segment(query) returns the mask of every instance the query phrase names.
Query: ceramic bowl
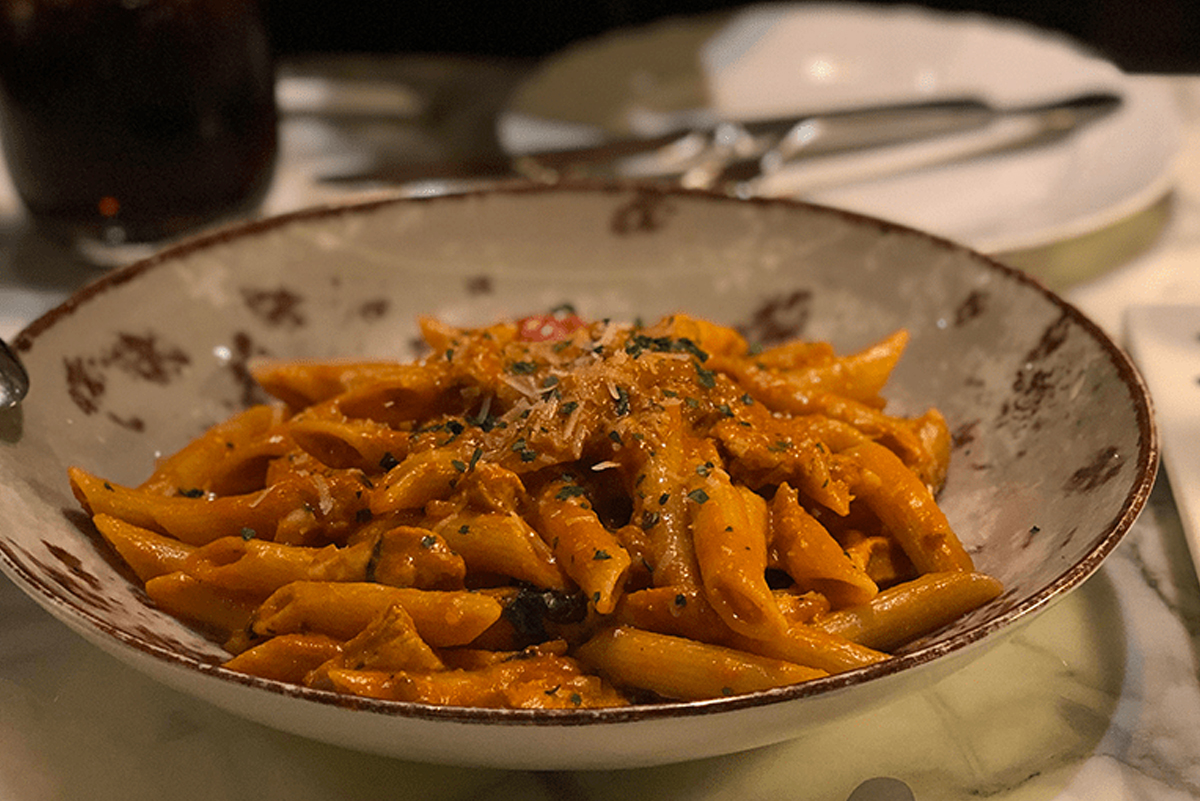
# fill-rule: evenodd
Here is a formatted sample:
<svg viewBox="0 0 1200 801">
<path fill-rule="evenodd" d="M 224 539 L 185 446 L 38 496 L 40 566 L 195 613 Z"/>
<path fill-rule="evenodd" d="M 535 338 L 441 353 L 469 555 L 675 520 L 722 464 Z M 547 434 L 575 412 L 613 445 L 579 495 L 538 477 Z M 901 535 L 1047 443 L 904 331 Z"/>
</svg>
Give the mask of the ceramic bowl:
<svg viewBox="0 0 1200 801">
<path fill-rule="evenodd" d="M 95 644 L 167 684 L 262 723 L 343 746 L 426 761 L 546 769 L 625 767 L 695 759 L 774 743 L 898 693 L 919 691 L 992 645 L 1092 574 L 1127 531 L 1148 498 L 1159 454 L 1146 390 L 1127 357 L 1078 311 L 1022 274 L 954 244 L 891 224 L 821 207 L 630 187 L 529 187 L 434 199 L 388 198 L 302 212 L 219 231 L 105 276 L 21 332 L 15 342 L 34 386 L 22 408 L 0 414 L 0 568 L 36 601 Z M 862 346 L 902 326 L 912 341 L 886 392 L 893 411 L 916 414 L 935 404 L 949 419 L 955 446 L 942 506 L 981 569 L 1004 581 L 1004 596 L 882 663 L 797 686 L 701 702 L 559 712 L 449 708 L 348 698 L 227 672 L 219 646 L 155 609 L 83 518 L 67 484 L 66 467 L 74 463 L 115 480 L 135 484 L 148 474 L 157 456 L 176 449 L 252 397 L 245 364 L 253 357 L 412 357 L 417 314 L 433 314 L 459 325 L 547 310 L 566 301 L 586 317 L 649 318 L 678 310 L 732 324 L 763 342 L 793 336 L 830 340 L 842 352 Z"/>
</svg>

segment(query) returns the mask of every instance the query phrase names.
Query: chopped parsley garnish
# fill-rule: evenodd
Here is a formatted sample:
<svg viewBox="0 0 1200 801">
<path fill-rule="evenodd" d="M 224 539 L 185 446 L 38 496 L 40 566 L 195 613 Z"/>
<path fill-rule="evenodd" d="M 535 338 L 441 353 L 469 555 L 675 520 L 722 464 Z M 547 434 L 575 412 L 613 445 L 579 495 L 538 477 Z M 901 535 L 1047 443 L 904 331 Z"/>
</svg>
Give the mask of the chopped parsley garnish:
<svg viewBox="0 0 1200 801">
<path fill-rule="evenodd" d="M 401 463 L 397 460 L 393 454 L 389 452 L 385 452 L 381 458 L 379 464 L 380 468 L 386 471 L 389 471 Z"/>
<path fill-rule="evenodd" d="M 427 534 L 422 537 L 420 541 L 421 547 L 428 549 L 433 548 L 437 543 L 437 537 L 432 534 Z"/>
<path fill-rule="evenodd" d="M 698 380 L 701 386 L 705 388 L 711 388 L 715 387 L 716 381 L 716 372 L 705 368 L 698 362 L 696 362 L 696 368 Z"/>
<path fill-rule="evenodd" d="M 618 445 L 623 445 L 623 441 L 619 432 L 613 430 L 608 434 L 609 439 Z"/>
<path fill-rule="evenodd" d="M 703 489 L 697 489 L 688 493 L 687 497 L 698 504 L 702 504 L 708 501 L 709 497 Z"/>
<path fill-rule="evenodd" d="M 179 493 L 185 497 L 190 498 L 199 498 L 204 496 L 204 490 L 197 488 L 192 488 L 190 489 L 180 489 Z"/>
<path fill-rule="evenodd" d="M 459 527 L 458 532 L 459 533 L 464 535 L 469 533 L 470 529 L 469 524 L 464 524 Z"/>
<path fill-rule="evenodd" d="M 618 386 L 616 389 L 617 397 L 615 400 L 615 408 L 617 416 L 624 416 L 630 414 L 630 400 L 628 392 L 625 388 Z"/>
<path fill-rule="evenodd" d="M 577 485 L 563 485 L 555 495 L 556 500 L 564 501 L 570 498 L 582 496 L 586 494 L 585 488 Z"/>
<path fill-rule="evenodd" d="M 531 374 L 537 371 L 538 367 L 537 363 L 532 361 L 517 361 L 509 364 L 509 371 L 514 374 L 521 375 L 526 375 Z"/>
<path fill-rule="evenodd" d="M 709 358 L 709 354 L 701 349 L 691 340 L 687 338 L 680 338 L 676 344 L 676 350 L 689 353 L 695 357 L 701 362 L 705 362 Z"/>
<path fill-rule="evenodd" d="M 593 556 L 593 560 L 598 561 L 610 560 L 612 558 L 610 554 L 603 550 L 599 549 L 595 551 Z"/>
<path fill-rule="evenodd" d="M 248 541 L 257 538 L 257 533 L 253 528 L 247 527 L 242 527 L 240 534 L 244 541 Z"/>
<path fill-rule="evenodd" d="M 561 404 L 559 412 L 564 416 L 569 416 L 578 408 L 579 404 L 577 401 L 569 401 Z"/>
</svg>

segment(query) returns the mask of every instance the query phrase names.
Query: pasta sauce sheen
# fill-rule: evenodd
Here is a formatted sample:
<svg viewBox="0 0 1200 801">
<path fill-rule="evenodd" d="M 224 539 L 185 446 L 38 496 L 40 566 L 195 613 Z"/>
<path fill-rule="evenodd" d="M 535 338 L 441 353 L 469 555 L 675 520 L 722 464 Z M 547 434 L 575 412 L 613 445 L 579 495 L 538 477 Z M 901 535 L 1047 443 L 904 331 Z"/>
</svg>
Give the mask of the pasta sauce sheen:
<svg viewBox="0 0 1200 801">
<path fill-rule="evenodd" d="M 731 328 L 679 314 L 646 325 L 585 321 L 568 309 L 470 330 L 421 319 L 429 355 L 416 362 L 297 362 L 260 365 L 254 378 L 278 401 L 244 410 L 162 461 L 142 485 L 121 487 L 79 467 L 69 470 L 73 489 L 103 535 L 140 578 L 156 606 L 220 637 L 230 653 L 227 669 L 341 693 L 442 705 L 529 708 L 577 708 L 711 698 L 783 686 L 869 665 L 1000 595 L 1000 582 L 978 571 L 935 500 L 948 468 L 950 444 L 946 422 L 934 408 L 915 418 L 887 414 L 881 393 L 908 340 L 902 330 L 859 352 L 839 356 L 828 343 L 798 341 L 757 349 Z"/>
</svg>

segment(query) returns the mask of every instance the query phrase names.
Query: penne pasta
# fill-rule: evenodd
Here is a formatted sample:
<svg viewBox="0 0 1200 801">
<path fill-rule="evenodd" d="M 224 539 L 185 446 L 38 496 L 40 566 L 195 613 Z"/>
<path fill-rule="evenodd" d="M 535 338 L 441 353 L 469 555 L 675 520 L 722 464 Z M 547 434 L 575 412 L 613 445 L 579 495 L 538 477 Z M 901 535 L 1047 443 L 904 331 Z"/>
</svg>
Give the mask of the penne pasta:
<svg viewBox="0 0 1200 801">
<path fill-rule="evenodd" d="M 557 560 L 567 574 L 590 600 L 599 614 L 610 614 L 615 608 L 631 563 L 630 557 L 615 535 L 604 527 L 586 499 L 580 486 L 568 478 L 548 483 L 538 502 L 537 516 L 544 536 L 550 541 Z"/>
<path fill-rule="evenodd" d="M 882 392 L 909 339 L 901 330 L 857 352 L 839 355 L 829 343 L 793 341 L 758 349 L 733 328 L 678 313 L 643 324 L 583 320 L 567 309 L 546 315 L 466 329 L 430 317 L 418 320 L 429 354 L 415 361 L 316 361 L 254 364 L 252 374 L 273 401 L 243 409 L 159 461 L 146 481 L 131 487 L 74 465 L 67 476 L 76 499 L 158 608 L 223 638 L 227 670 L 339 693 L 423 704 L 572 709 L 755 692 L 871 665 L 999 596 L 1000 583 L 979 571 L 935 500 L 950 467 L 948 423 L 935 408 L 913 418 L 888 413 Z"/>
<path fill-rule="evenodd" d="M 297 633 L 274 637 L 238 654 L 224 663 L 223 667 L 233 671 L 293 684 L 303 684 L 309 674 L 341 653 L 342 643 L 325 635 Z"/>
<path fill-rule="evenodd" d="M 777 659 L 740 652 L 730 648 L 629 628 L 620 627 L 601 632 L 578 648 L 579 657 L 615 683 L 654 692 L 664 697 L 682 700 L 697 700 L 757 691 L 800 682 L 826 675 L 823 671 L 805 667 Z"/>
<path fill-rule="evenodd" d="M 831 612 L 814 620 L 813 627 L 872 648 L 890 650 L 947 625 L 962 615 L 998 597 L 1003 589 L 1000 583 L 990 576 L 973 572 L 954 571 L 942 573 L 931 573 L 885 590 L 866 604 Z"/>
<path fill-rule="evenodd" d="M 757 496 L 741 494 L 733 485 L 724 470 L 714 467 L 694 480 L 688 496 L 692 519 L 692 536 L 706 599 L 733 631 L 755 639 L 767 639 L 782 634 L 788 627 L 766 580 L 767 554 L 767 527 L 764 501 Z M 761 504 L 764 510 L 754 509 Z"/>
<path fill-rule="evenodd" d="M 854 563 L 842 547 L 816 519 L 804 509 L 795 490 L 785 483 L 779 487 L 771 503 L 771 547 L 776 552 L 779 566 L 787 572 L 801 590 L 811 590 L 822 594 L 836 607 L 850 606 L 868 602 L 878 591 L 878 587 L 866 572 Z"/>
<path fill-rule="evenodd" d="M 412 618 L 418 634 L 433 647 L 466 645 L 499 619 L 502 607 L 498 601 L 484 594 L 458 591 L 429 591 L 367 583 L 297 581 L 281 588 L 255 609 L 248 628 L 257 636 L 263 637 L 289 633 L 316 632 L 341 640 L 348 640 L 362 632 L 375 618 L 394 604 L 400 605 Z"/>
</svg>

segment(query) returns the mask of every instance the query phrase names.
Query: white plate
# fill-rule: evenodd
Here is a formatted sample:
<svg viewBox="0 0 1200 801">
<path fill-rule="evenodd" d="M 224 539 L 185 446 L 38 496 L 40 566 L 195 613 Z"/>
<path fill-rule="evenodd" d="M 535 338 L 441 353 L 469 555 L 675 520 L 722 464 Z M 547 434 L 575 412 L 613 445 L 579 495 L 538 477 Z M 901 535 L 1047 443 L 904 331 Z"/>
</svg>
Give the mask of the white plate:
<svg viewBox="0 0 1200 801">
<path fill-rule="evenodd" d="M 992 253 L 1040 246 L 1102 228 L 1149 206 L 1168 191 L 1181 123 L 1172 96 L 1158 84 L 1128 75 L 1064 37 L 1015 22 L 977 15 L 950 14 L 909 7 L 789 4 L 752 7 L 733 16 L 674 20 L 585 42 L 549 60 L 515 95 L 499 129 L 501 143 L 512 152 L 593 141 L 607 134 L 637 133 L 649 121 L 706 105 L 721 114 L 738 119 L 855 105 L 975 94 L 1002 106 L 1038 102 L 1086 90 L 1107 89 L 1120 93 L 1126 101 L 1118 112 L 1057 145 L 888 178 L 815 191 L 804 198 L 916 227 Z"/>
</svg>

